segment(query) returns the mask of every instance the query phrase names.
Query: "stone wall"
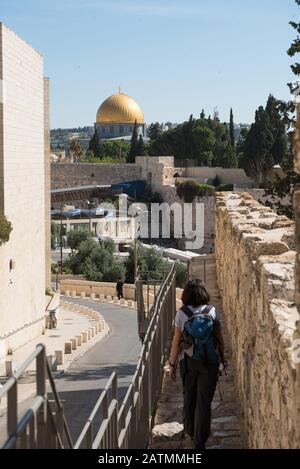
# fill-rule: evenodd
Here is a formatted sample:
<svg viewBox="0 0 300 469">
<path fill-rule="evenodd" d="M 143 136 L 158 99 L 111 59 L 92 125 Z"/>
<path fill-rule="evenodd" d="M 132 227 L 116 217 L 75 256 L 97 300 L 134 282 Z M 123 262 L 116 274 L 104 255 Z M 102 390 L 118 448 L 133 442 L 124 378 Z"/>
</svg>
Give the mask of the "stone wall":
<svg viewBox="0 0 300 469">
<path fill-rule="evenodd" d="M 222 294 L 225 319 L 231 341 L 232 353 L 246 445 L 251 448 L 300 448 L 300 388 L 299 384 L 300 368 L 300 316 L 294 302 L 294 265 L 295 261 L 294 228 L 293 222 L 282 216 L 278 216 L 270 209 L 258 203 L 247 193 L 219 193 L 216 197 L 216 250 L 218 281 Z"/>
<path fill-rule="evenodd" d="M 9 348 L 16 348 L 42 332 L 45 307 L 45 201 L 44 100 L 43 59 L 41 55 L 12 31 L 0 23 L 0 82 L 2 82 L 2 101 L 0 108 L 0 205 L 13 227 L 9 241 L 0 247 L 0 357 L 4 356 Z"/>
<path fill-rule="evenodd" d="M 79 163 L 75 164 L 51 163 L 51 189 L 57 189 L 67 187 L 90 185 L 109 185 L 115 183 L 137 180 L 141 180 L 141 168 L 134 164 L 101 164 Z"/>
</svg>

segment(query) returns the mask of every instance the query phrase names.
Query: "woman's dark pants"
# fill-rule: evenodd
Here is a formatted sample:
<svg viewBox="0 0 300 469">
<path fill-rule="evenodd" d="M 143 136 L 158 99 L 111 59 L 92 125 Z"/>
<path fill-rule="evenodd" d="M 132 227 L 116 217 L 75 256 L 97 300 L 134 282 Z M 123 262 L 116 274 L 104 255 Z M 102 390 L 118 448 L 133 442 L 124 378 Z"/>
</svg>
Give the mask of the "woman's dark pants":
<svg viewBox="0 0 300 469">
<path fill-rule="evenodd" d="M 187 357 L 180 362 L 180 370 L 183 383 L 184 399 L 183 417 L 184 429 L 186 433 L 194 439 L 194 443 L 195 449 L 200 450 L 205 449 L 205 444 L 210 434 L 211 412 L 211 404 L 214 394 L 218 378 L 219 369 L 219 365 L 205 365 L 198 360 Z"/>
</svg>

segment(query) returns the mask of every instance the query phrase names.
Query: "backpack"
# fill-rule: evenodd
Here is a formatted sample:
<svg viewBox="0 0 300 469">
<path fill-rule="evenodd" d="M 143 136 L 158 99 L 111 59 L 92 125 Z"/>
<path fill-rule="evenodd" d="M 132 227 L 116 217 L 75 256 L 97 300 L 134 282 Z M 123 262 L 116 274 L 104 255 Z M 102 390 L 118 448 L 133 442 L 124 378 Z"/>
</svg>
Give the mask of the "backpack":
<svg viewBox="0 0 300 469">
<path fill-rule="evenodd" d="M 185 306 L 180 309 L 190 318 L 185 322 L 184 330 L 182 334 L 183 350 L 193 346 L 193 353 L 192 358 L 198 360 L 199 360 L 205 364 L 219 364 L 219 355 L 216 349 L 216 344 L 214 334 L 214 320 L 209 314 L 209 313 L 213 306 L 209 305 L 200 313 L 194 314 L 189 307 Z"/>
</svg>

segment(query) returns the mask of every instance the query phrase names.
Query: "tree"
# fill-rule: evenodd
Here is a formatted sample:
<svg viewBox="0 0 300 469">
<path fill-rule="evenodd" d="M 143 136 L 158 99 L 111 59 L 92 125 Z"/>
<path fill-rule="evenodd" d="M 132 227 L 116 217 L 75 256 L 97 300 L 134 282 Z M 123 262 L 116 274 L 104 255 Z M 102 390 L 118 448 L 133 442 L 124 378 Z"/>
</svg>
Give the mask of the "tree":
<svg viewBox="0 0 300 469">
<path fill-rule="evenodd" d="M 234 129 L 234 125 L 233 112 L 231 107 L 230 112 L 230 123 L 229 127 L 230 131 L 230 141 L 233 149 L 234 147 L 235 149 L 235 142 Z"/>
<path fill-rule="evenodd" d="M 272 148 L 274 144 L 274 138 L 270 121 L 269 116 L 263 106 L 260 106 L 255 113 L 255 121 L 251 126 L 245 144 L 245 149 L 243 159 L 243 166 L 248 176 L 254 178 L 258 183 L 260 187 L 264 186 L 266 177 L 268 170 L 272 168 L 274 164 L 274 161 L 272 153 Z"/>
<path fill-rule="evenodd" d="M 68 245 L 71 249 L 73 251 L 77 249 L 81 243 L 91 237 L 91 235 L 89 231 L 84 229 L 81 229 L 77 230 L 71 230 L 68 234 L 67 239 L 67 243 Z"/>
<path fill-rule="evenodd" d="M 135 120 L 135 122 L 132 135 L 130 149 L 128 156 L 128 163 L 134 163 L 137 155 L 138 143 L 138 138 L 137 123 Z"/>
<path fill-rule="evenodd" d="M 271 151 L 273 158 L 275 164 L 280 164 L 286 156 L 287 148 L 287 138 L 285 126 L 285 122 L 283 119 L 281 114 L 283 106 L 283 103 L 270 94 L 266 106 L 266 112 L 268 113 L 272 129 L 274 140 L 273 146 Z"/>
<path fill-rule="evenodd" d="M 273 199 L 268 204 L 279 213 L 292 218 L 294 213 L 293 208 L 293 191 L 295 184 L 300 184 L 300 176 L 294 172 L 293 157 L 293 147 L 294 141 L 293 136 L 295 125 L 294 110 L 295 112 L 295 105 L 292 101 L 286 102 L 280 101 L 278 106 L 282 120 L 288 133 L 287 151 L 281 165 L 284 173 L 283 177 L 276 176 L 274 181 L 266 189 L 266 193 Z M 300 31 L 300 23 L 290 22 L 290 25 L 297 31 L 298 35 L 291 45 L 287 52 L 290 57 L 293 57 L 300 53 L 300 39 L 299 35 Z M 291 65 L 291 69 L 295 76 L 300 76 L 300 64 L 296 62 L 295 64 Z M 287 83 L 292 94 L 298 86 L 292 83 Z M 300 5 L 300 0 L 295 0 L 298 5 Z"/>
<path fill-rule="evenodd" d="M 94 157 L 98 158 L 102 156 L 101 152 L 101 148 L 99 136 L 97 130 L 96 128 L 94 134 L 89 143 L 89 151 L 91 151 L 93 153 Z"/>
<path fill-rule="evenodd" d="M 298 32 L 297 36 L 292 43 L 289 48 L 287 52 L 287 54 L 291 57 L 293 57 L 300 52 L 300 22 L 297 23 L 293 21 L 292 20 L 289 24 Z M 299 76 L 300 76 L 300 63 L 298 62 L 295 63 L 291 65 L 291 69 L 294 75 Z M 288 83 L 291 93 L 293 93 L 297 87 L 298 86 L 292 83 Z M 300 5 L 300 0 L 295 0 L 298 5 Z"/>
<path fill-rule="evenodd" d="M 168 261 L 161 256 L 161 254 L 152 248 L 145 248 L 140 244 L 138 244 L 137 251 L 137 256 L 139 271 L 143 279 L 159 280 L 165 277 L 165 275 L 170 271 L 170 265 Z M 133 283 L 134 279 L 134 247 L 129 248 L 129 255 L 125 262 L 126 273 L 126 277 L 129 282 Z"/>
<path fill-rule="evenodd" d="M 124 265 L 121 260 L 115 257 L 113 253 L 114 245 L 113 241 L 104 241 L 100 244 L 92 238 L 89 238 L 79 244 L 78 251 L 74 254 L 66 261 L 66 265 L 71 269 L 73 274 L 84 274 L 88 280 L 114 282 L 120 277 L 124 277 L 125 273 Z"/>
<path fill-rule="evenodd" d="M 150 143 L 149 154 L 153 156 L 164 155 L 174 155 L 175 159 L 192 159 L 196 160 L 198 165 L 204 165 L 211 166 L 215 165 L 222 166 L 228 150 L 227 145 L 229 138 L 228 126 L 221 123 L 217 120 L 205 119 L 206 118 L 194 119 L 191 114 L 189 120 L 179 125 L 174 129 L 164 132 L 155 140 Z"/>
<path fill-rule="evenodd" d="M 141 134 L 140 134 L 138 139 L 137 148 L 137 155 L 135 156 L 144 156 L 145 154 L 145 147 L 143 138 Z"/>
<path fill-rule="evenodd" d="M 200 115 L 200 119 L 205 119 L 205 113 L 203 108 Z"/>
<path fill-rule="evenodd" d="M 75 157 L 75 161 L 79 162 L 81 158 L 84 153 L 83 147 L 81 146 L 79 138 L 75 137 L 74 139 L 73 137 L 70 143 L 70 150 L 74 155 Z"/>
<path fill-rule="evenodd" d="M 161 134 L 162 133 L 160 124 L 158 123 L 160 122 L 155 122 L 157 123 L 151 123 L 149 127 L 148 128 L 148 136 L 150 139 L 150 141 L 153 141 L 158 138 Z"/>
</svg>

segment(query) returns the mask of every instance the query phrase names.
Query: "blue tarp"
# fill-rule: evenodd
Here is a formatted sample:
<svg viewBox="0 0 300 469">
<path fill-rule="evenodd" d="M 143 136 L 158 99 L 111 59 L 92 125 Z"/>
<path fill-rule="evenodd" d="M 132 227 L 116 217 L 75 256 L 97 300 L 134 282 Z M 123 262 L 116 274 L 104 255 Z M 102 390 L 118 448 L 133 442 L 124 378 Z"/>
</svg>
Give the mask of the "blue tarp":
<svg viewBox="0 0 300 469">
<path fill-rule="evenodd" d="M 137 180 L 135 181 L 131 181 L 120 183 L 116 183 L 111 185 L 112 190 L 118 189 L 122 189 L 123 193 L 127 194 L 130 197 L 134 198 L 138 198 L 144 195 L 146 187 L 146 182 L 141 180 Z"/>
</svg>

